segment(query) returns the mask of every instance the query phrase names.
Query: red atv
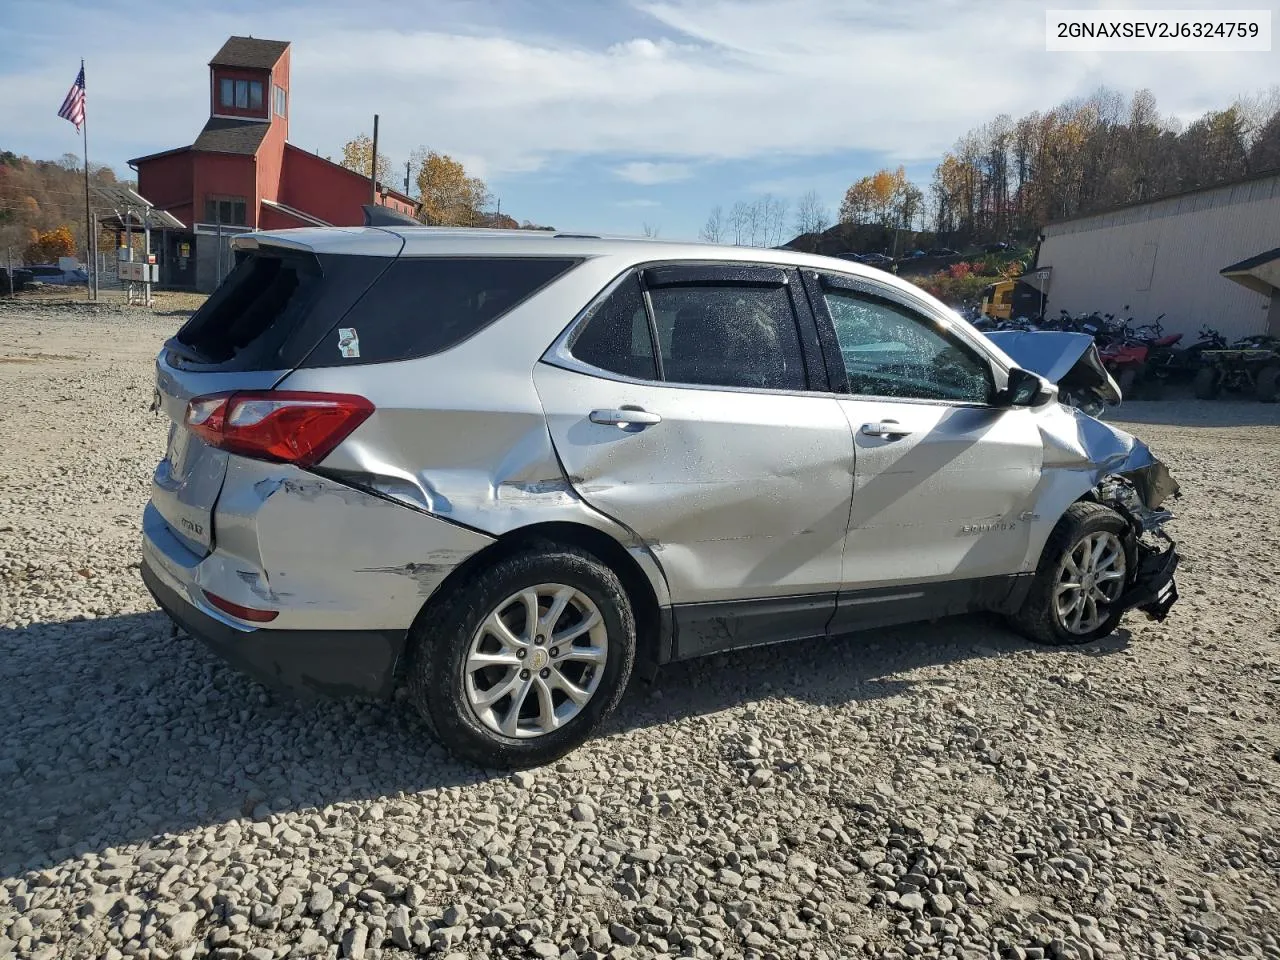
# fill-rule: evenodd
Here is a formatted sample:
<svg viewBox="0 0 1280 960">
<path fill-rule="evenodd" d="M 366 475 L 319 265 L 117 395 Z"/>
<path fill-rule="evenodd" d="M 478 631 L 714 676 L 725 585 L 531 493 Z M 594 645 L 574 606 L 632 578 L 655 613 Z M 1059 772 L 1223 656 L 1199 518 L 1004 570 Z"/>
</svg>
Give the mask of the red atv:
<svg viewBox="0 0 1280 960">
<path fill-rule="evenodd" d="M 1162 395 L 1164 382 L 1168 377 L 1177 345 L 1182 339 L 1182 333 L 1164 335 L 1160 321 L 1165 314 L 1160 314 L 1152 324 L 1142 325 L 1131 333 L 1128 319 L 1123 323 L 1121 334 L 1099 349 L 1099 353 L 1108 371 L 1116 381 L 1124 397 L 1137 399 L 1140 393 L 1144 399 L 1156 400 Z"/>
</svg>

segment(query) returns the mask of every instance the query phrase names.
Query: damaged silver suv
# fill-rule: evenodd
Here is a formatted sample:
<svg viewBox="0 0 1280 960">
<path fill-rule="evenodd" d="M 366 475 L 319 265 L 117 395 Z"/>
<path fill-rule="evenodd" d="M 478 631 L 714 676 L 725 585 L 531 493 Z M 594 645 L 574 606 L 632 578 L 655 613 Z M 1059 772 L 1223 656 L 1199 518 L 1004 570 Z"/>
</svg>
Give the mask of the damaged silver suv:
<svg viewBox="0 0 1280 960">
<path fill-rule="evenodd" d="M 159 604 L 188 632 L 260 679 L 311 693 L 389 696 L 399 684 L 452 752 L 490 766 L 545 763 L 582 743 L 617 704 L 630 675 L 676 660 L 782 640 L 814 638 L 980 610 L 1001 612 L 1025 636 L 1046 644 L 1076 644 L 1106 636 L 1132 607 L 1162 620 L 1175 600 L 1176 553 L 1162 531 L 1176 483 L 1142 442 L 1057 401 L 1057 386 L 1022 368 L 940 303 L 895 277 L 851 262 L 795 253 L 512 231 L 450 230 L 389 225 L 255 233 L 236 239 L 238 264 L 216 292 L 164 347 L 157 361 L 157 404 L 172 425 L 144 518 L 142 575 Z"/>
</svg>

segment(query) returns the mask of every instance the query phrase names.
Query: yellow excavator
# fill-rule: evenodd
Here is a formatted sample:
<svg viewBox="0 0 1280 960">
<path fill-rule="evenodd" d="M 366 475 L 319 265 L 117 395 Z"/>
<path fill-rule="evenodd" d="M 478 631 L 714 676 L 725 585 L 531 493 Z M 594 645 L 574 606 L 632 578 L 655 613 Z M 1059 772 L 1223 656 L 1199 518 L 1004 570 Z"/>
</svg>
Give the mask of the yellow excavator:
<svg viewBox="0 0 1280 960">
<path fill-rule="evenodd" d="M 1011 279 L 997 282 L 990 285 L 983 290 L 980 313 L 993 319 L 1008 320 L 1012 317 L 1014 289 L 1018 281 Z"/>
</svg>

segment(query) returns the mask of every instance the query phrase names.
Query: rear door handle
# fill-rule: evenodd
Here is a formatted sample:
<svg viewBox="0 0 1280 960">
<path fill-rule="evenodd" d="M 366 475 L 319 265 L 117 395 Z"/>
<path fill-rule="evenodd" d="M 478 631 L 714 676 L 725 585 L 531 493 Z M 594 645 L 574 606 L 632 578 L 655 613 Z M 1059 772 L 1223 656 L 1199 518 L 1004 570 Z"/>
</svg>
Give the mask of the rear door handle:
<svg viewBox="0 0 1280 960">
<path fill-rule="evenodd" d="M 660 423 L 662 418 L 659 414 L 646 411 L 641 408 L 632 406 L 624 406 L 619 408 L 609 409 L 599 409 L 591 411 L 589 415 L 590 421 L 597 424 L 616 426 L 623 429 L 629 428 L 640 428 Z"/>
<path fill-rule="evenodd" d="M 910 435 L 912 431 L 904 428 L 895 420 L 887 419 L 878 422 L 864 423 L 860 429 L 862 434 L 883 439 L 896 439 Z"/>
</svg>

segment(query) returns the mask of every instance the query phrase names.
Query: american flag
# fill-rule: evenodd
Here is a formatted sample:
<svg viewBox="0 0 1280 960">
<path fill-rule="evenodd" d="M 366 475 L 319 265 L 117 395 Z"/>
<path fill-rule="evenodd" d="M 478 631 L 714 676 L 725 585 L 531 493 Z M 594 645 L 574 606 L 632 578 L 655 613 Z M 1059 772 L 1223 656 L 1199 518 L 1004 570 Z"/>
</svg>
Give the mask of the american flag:
<svg viewBox="0 0 1280 960">
<path fill-rule="evenodd" d="M 59 116 L 73 123 L 79 132 L 85 118 L 85 77 L 83 64 L 58 113 Z"/>
</svg>

